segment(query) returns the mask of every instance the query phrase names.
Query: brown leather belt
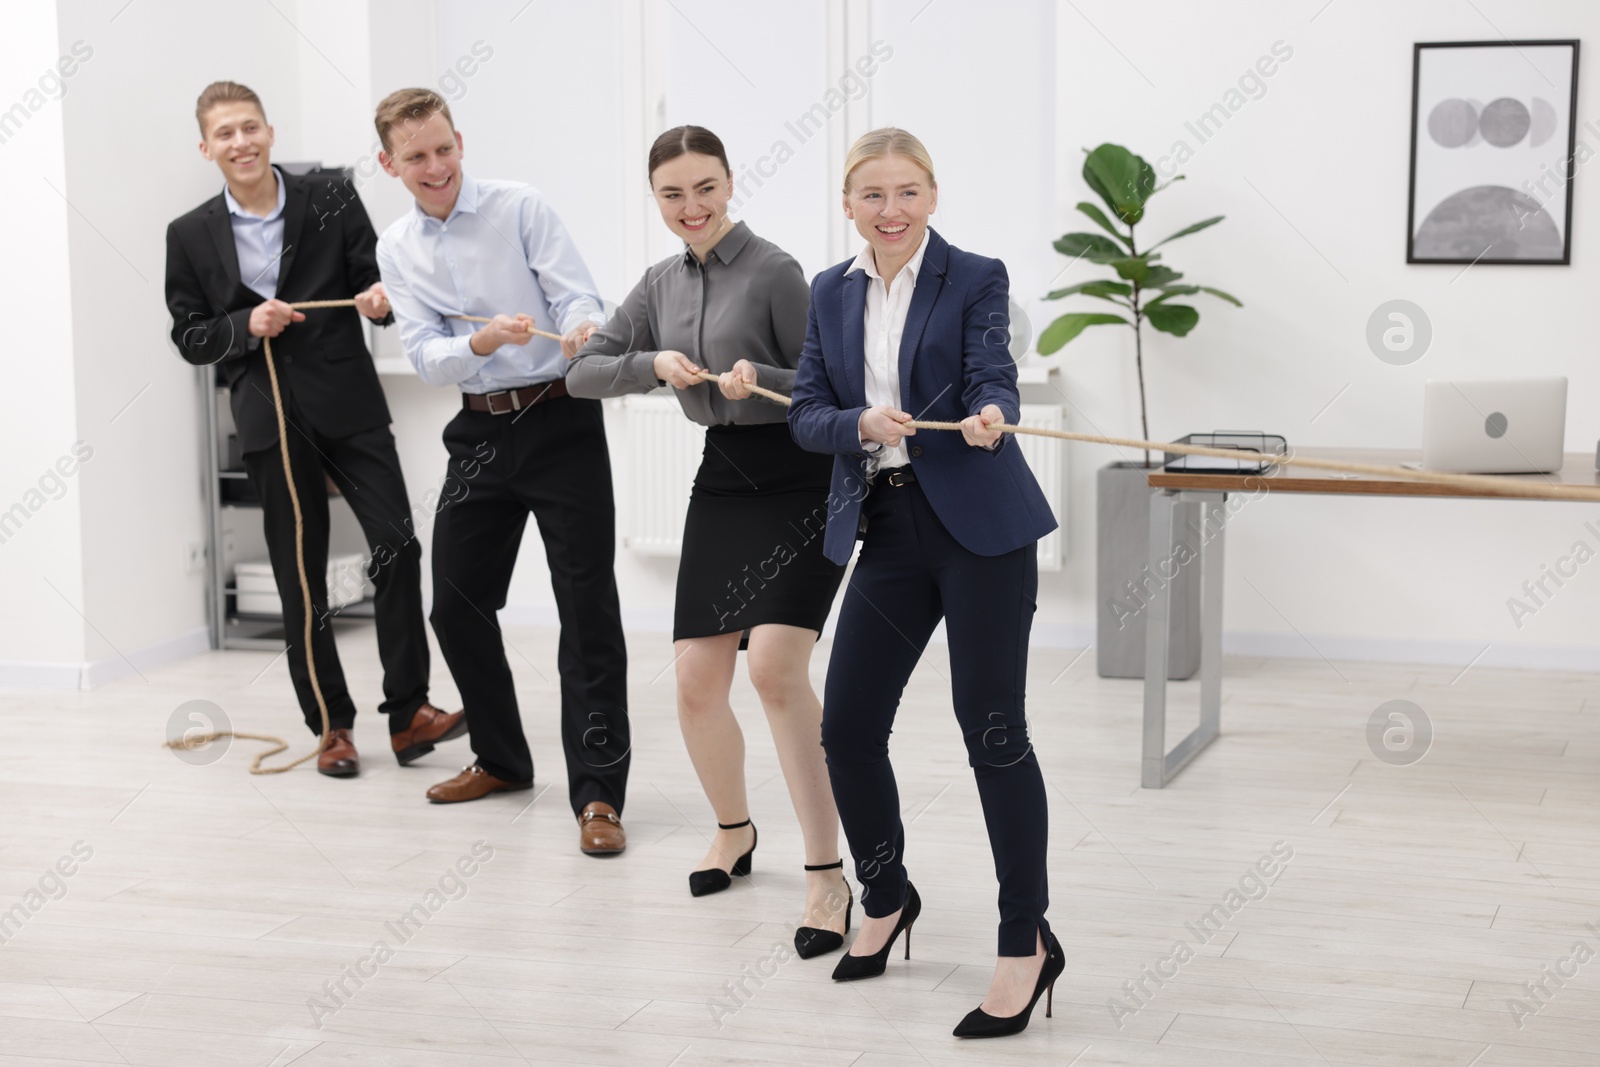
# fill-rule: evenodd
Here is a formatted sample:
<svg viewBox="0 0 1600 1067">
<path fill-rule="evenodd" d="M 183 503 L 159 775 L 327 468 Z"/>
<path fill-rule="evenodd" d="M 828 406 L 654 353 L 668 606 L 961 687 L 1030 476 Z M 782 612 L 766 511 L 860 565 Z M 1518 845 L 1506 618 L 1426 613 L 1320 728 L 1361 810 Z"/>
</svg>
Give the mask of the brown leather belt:
<svg viewBox="0 0 1600 1067">
<path fill-rule="evenodd" d="M 558 379 L 511 390 L 505 390 L 481 394 L 463 393 L 463 407 L 468 410 L 499 415 L 509 414 L 553 399 L 569 396 L 564 379 Z"/>
</svg>

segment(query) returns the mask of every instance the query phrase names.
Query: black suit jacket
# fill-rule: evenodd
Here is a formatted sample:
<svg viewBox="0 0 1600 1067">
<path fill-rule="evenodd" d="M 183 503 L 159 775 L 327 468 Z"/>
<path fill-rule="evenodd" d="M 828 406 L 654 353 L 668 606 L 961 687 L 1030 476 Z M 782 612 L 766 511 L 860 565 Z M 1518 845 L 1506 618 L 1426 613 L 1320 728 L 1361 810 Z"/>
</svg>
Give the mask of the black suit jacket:
<svg viewBox="0 0 1600 1067">
<path fill-rule="evenodd" d="M 270 382 L 260 339 L 247 331 L 250 311 L 264 299 L 242 283 L 229 212 L 221 193 L 169 224 L 167 235 L 166 300 L 173 319 L 172 337 L 184 359 L 197 366 L 218 363 L 221 377 L 227 382 L 242 452 L 274 447 L 278 436 Z M 314 430 L 334 439 L 386 425 L 392 420 L 366 342 L 359 315 L 353 308 L 307 309 L 305 322 L 290 324 L 271 344 L 282 391 Z M 321 172 L 302 177 L 278 172 L 286 187 L 283 244 L 276 297 L 287 302 L 350 298 L 381 279 L 375 255 L 377 237 L 357 193 L 339 172 Z"/>
</svg>

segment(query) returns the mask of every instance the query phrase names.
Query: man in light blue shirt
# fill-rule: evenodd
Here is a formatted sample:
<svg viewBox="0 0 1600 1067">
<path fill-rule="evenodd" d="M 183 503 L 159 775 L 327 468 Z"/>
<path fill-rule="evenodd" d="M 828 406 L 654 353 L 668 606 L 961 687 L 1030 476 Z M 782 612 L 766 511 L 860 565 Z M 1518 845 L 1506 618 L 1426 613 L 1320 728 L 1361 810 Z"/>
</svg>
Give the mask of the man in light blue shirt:
<svg viewBox="0 0 1600 1067">
<path fill-rule="evenodd" d="M 435 217 L 420 203 L 386 230 L 379 245 L 379 264 L 397 314 L 404 349 L 423 380 L 433 385 L 457 385 L 466 393 L 484 394 L 563 378 L 570 355 L 604 318 L 591 276 L 560 219 L 536 190 L 522 183 L 477 180 L 459 171 L 459 192 L 445 218 Z M 548 332 L 559 332 L 572 338 L 560 345 L 546 338 L 520 336 L 491 349 L 488 329 L 448 315 L 493 316 L 508 309 L 524 314 L 509 316 Z M 476 347 L 474 334 L 487 335 Z"/>
<path fill-rule="evenodd" d="M 625 847 L 621 818 L 629 760 L 625 649 L 614 572 L 615 513 L 607 445 L 599 402 L 566 395 L 566 363 L 603 319 L 592 278 L 559 218 L 536 190 L 522 183 L 472 180 L 461 169 L 462 145 L 445 101 L 428 89 L 405 89 L 380 101 L 375 119 L 385 172 L 402 179 L 416 207 L 387 228 L 378 246 L 378 262 L 406 353 L 424 382 L 461 388 L 464 407 L 443 431 L 453 478 L 460 478 L 467 491 L 442 503 L 434 528 L 432 625 L 463 699 L 476 763 L 428 791 L 428 799 L 445 804 L 533 786 L 534 769 L 495 612 L 502 608 L 530 511 L 544 541 L 561 628 L 558 659 L 569 798 L 580 825 L 580 849 L 590 855 L 614 855 Z M 563 335 L 561 342 L 534 337 L 534 328 Z M 460 314 L 491 319 L 477 327 Z"/>
</svg>

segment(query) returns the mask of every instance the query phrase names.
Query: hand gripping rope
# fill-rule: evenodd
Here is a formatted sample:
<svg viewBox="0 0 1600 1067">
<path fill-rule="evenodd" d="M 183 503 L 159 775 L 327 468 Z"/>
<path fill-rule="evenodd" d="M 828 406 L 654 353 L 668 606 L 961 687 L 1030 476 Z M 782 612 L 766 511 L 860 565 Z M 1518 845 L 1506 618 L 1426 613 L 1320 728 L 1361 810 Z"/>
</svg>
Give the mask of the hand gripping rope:
<svg viewBox="0 0 1600 1067">
<path fill-rule="evenodd" d="M 1372 464 L 1354 463 L 1256 452 L 1070 432 L 1002 424 L 990 427 L 1004 432 L 1178 454 L 1253 461 L 1273 466 L 1294 466 L 1475 489 L 1501 495 L 1539 499 L 1600 501 L 1600 486 L 1563 485 L 1522 481 L 1498 476 L 1460 474 Z M 330 740 L 329 712 L 318 681 L 312 647 L 313 617 L 310 589 L 304 561 L 303 517 L 289 456 L 286 421 L 270 338 L 262 338 L 277 420 L 280 451 L 295 521 L 295 546 L 298 577 L 304 610 L 303 635 L 309 678 L 321 715 L 322 731 L 317 749 L 285 765 L 264 768 L 261 761 L 288 749 L 287 743 L 278 737 L 233 731 L 218 731 L 168 740 L 165 746 L 177 749 L 201 747 L 226 736 L 265 742 L 277 746 L 256 756 L 249 769 L 251 774 L 272 774 L 287 771 L 318 756 Z M 356 306 L 354 299 L 297 302 L 288 306 L 298 310 Z M 914 420 L 902 425 L 919 430 L 960 431 L 961 423 Z M 747 385 L 750 392 L 788 407 L 792 401 L 788 396 L 759 386 Z M 490 323 L 490 318 L 462 314 L 445 316 L 475 323 Z M 529 327 L 531 334 L 560 341 L 561 335 Z M 697 377 L 708 382 L 719 382 L 719 375 L 702 370 Z"/>
</svg>

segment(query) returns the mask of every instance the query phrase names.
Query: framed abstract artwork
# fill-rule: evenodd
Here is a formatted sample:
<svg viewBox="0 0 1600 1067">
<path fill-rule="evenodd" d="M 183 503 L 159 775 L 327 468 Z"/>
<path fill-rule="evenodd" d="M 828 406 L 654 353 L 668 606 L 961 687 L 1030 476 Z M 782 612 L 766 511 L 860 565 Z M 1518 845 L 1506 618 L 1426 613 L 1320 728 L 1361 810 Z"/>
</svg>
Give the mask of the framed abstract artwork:
<svg viewBox="0 0 1600 1067">
<path fill-rule="evenodd" d="M 1414 55 L 1407 263 L 1570 264 L 1572 188 L 1575 156 L 1579 40 L 1549 40 L 1416 43 Z"/>
</svg>

